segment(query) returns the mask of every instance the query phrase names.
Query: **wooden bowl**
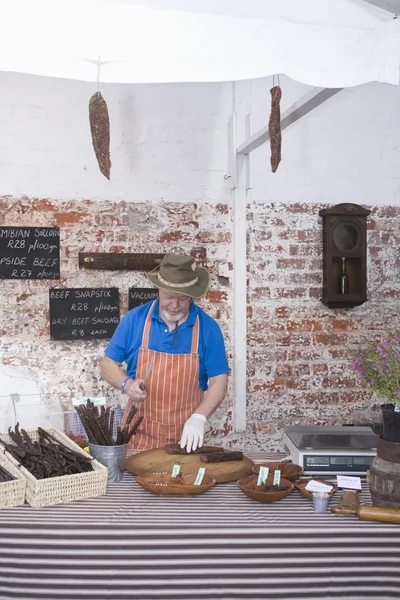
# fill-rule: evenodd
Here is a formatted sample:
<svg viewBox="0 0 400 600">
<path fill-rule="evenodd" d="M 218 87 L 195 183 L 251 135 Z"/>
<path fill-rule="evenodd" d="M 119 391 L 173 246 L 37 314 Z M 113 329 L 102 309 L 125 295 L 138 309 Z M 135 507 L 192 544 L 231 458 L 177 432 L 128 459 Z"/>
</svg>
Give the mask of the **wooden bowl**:
<svg viewBox="0 0 400 600">
<path fill-rule="evenodd" d="M 253 473 L 258 475 L 261 466 L 269 467 L 269 471 L 270 475 L 276 470 L 280 470 L 282 478 L 294 483 L 296 480 L 300 478 L 304 471 L 304 470 L 301 466 L 292 463 L 278 462 L 266 462 L 264 463 L 255 465 L 252 469 Z"/>
<path fill-rule="evenodd" d="M 271 491 L 273 492 L 258 490 L 257 485 L 258 475 L 251 475 L 246 477 L 241 478 L 237 483 L 241 491 L 248 497 L 258 502 L 265 503 L 271 503 L 282 499 L 287 496 L 293 491 L 294 487 L 293 483 L 285 479 L 281 478 L 280 484 L 283 485 L 288 486 L 288 489 L 283 491 Z M 269 484 L 272 484 L 273 480 L 272 478 L 267 480 Z"/>
<path fill-rule="evenodd" d="M 198 473 L 193 473 L 183 474 L 175 478 L 171 477 L 171 473 L 155 473 L 148 472 L 138 475 L 136 478 L 137 483 L 144 489 L 156 494 L 170 496 L 186 496 L 203 494 L 209 490 L 215 485 L 216 481 L 206 474 L 205 474 L 201 485 L 193 485 Z"/>
<path fill-rule="evenodd" d="M 329 495 L 333 496 L 337 491 L 338 488 L 336 484 L 330 481 L 314 478 L 300 481 L 294 483 L 294 485 L 301 495 L 306 498 L 312 500 L 312 492 L 306 490 L 305 488 L 311 479 L 320 483 L 333 486 L 333 488 Z"/>
</svg>

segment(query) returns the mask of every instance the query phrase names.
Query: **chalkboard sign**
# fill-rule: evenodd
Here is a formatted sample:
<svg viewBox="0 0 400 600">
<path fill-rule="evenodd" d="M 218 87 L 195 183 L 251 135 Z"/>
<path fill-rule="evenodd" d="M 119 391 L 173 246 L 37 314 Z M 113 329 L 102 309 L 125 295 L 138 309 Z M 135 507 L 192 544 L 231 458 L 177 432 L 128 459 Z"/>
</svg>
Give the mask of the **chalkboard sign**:
<svg viewBox="0 0 400 600">
<path fill-rule="evenodd" d="M 50 322 L 50 335 L 52 340 L 74 340 L 107 339 L 111 338 L 120 320 L 119 293 L 117 288 L 66 288 L 60 289 L 54 288 L 49 290 Z"/>
<path fill-rule="evenodd" d="M 11 227 L 5 226 L 0 228 L 0 279 L 60 279 L 60 230 L 56 227 Z"/>
<path fill-rule="evenodd" d="M 131 310 L 131 309 L 146 303 L 157 298 L 158 296 L 158 288 L 129 288 L 129 298 L 128 309 Z"/>
</svg>

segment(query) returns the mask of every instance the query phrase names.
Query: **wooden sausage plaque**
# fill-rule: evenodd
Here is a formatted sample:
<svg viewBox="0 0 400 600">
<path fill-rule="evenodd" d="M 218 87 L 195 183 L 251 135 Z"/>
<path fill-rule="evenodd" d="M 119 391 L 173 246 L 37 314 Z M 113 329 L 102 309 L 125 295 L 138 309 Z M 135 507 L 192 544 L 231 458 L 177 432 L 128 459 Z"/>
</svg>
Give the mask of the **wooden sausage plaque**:
<svg viewBox="0 0 400 600">
<path fill-rule="evenodd" d="M 164 254 L 126 253 L 122 254 L 116 253 L 79 253 L 79 267 L 92 270 L 125 270 L 150 271 L 159 266 Z"/>
</svg>

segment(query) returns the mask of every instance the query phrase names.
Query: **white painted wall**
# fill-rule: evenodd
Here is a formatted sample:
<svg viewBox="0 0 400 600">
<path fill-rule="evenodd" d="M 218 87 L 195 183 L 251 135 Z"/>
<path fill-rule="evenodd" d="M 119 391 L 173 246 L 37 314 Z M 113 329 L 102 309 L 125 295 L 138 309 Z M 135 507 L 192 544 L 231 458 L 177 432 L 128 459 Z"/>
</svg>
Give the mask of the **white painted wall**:
<svg viewBox="0 0 400 600">
<path fill-rule="evenodd" d="M 276 173 L 271 173 L 269 143 L 252 152 L 253 172 L 253 188 L 247 198 L 257 202 L 301 202 L 330 203 L 351 202 L 373 206 L 378 205 L 400 205 L 400 86 L 372 83 L 367 85 L 345 89 L 285 130 L 282 135 L 282 161 Z M 270 89 L 272 85 L 272 77 L 248 82 L 235 83 L 236 98 L 235 109 L 241 117 L 248 112 L 252 113 L 253 133 L 268 123 L 270 108 Z M 282 92 L 281 111 L 285 110 L 312 88 L 280 76 Z M 244 141 L 242 134 L 237 143 Z"/>
<path fill-rule="evenodd" d="M 112 169 L 110 183 L 100 174 L 92 148 L 88 120 L 88 100 L 94 91 L 93 84 L 0 72 L 0 195 L 139 201 L 230 201 L 230 181 L 223 178 L 230 171 L 228 122 L 232 107 L 232 84 L 105 85 L 102 90 L 108 104 L 111 122 L 111 147 Z M 400 203 L 400 87 L 376 83 L 344 90 L 283 132 L 281 164 L 276 174 L 270 172 L 268 143 L 252 153 L 254 184 L 249 199 L 265 202 L 331 202 L 348 201 L 371 205 L 395 205 Z M 271 78 L 235 83 L 236 97 L 235 109 L 239 116 L 251 111 L 254 131 L 266 124 L 269 119 Z M 281 106 L 282 112 L 311 88 L 281 76 L 280 81 L 283 92 Z M 244 140 L 240 126 L 239 143 Z"/>
<path fill-rule="evenodd" d="M 88 118 L 88 103 L 97 86 L 88 83 L 0 72 L 0 196 L 5 195 L 67 199 L 84 198 L 108 200 L 145 201 L 200 201 L 204 199 L 226 202 L 230 194 L 229 181 L 223 179 L 228 167 L 226 128 L 232 108 L 231 84 L 102 85 L 102 93 L 108 104 L 111 129 L 111 182 L 107 181 L 99 171 L 92 146 Z"/>
</svg>

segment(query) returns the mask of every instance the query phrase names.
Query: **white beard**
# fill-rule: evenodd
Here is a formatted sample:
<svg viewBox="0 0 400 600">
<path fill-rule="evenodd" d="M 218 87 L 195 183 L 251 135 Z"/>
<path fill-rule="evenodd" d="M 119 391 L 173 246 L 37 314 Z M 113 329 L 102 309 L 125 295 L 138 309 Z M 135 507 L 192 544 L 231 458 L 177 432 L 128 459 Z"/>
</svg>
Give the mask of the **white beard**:
<svg viewBox="0 0 400 600">
<path fill-rule="evenodd" d="M 174 323 L 178 322 L 186 317 L 186 313 L 182 312 L 176 314 L 172 314 L 166 310 L 162 310 L 161 313 L 164 319 L 169 323 Z"/>
</svg>

